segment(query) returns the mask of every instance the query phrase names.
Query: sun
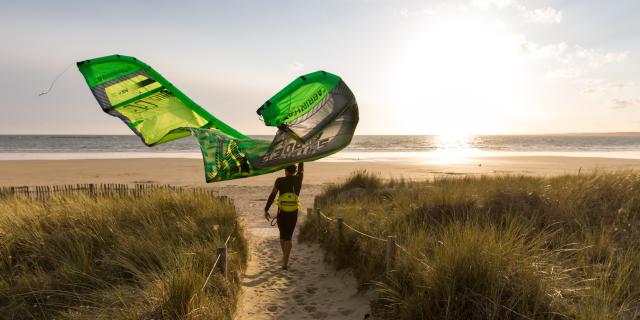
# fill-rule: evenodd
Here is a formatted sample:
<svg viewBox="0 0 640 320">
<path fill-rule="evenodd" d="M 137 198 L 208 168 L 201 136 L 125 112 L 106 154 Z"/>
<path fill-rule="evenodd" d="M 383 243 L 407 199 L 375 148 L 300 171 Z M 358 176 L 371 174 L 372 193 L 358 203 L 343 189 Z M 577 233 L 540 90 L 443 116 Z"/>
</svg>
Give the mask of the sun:
<svg viewBox="0 0 640 320">
<path fill-rule="evenodd" d="M 431 23 L 415 34 L 407 48 L 400 56 L 396 66 L 392 93 L 394 102 L 399 110 L 403 111 L 407 131 L 426 134 L 435 134 L 451 136 L 464 136 L 474 134 L 499 132 L 504 123 L 522 105 L 523 69 L 516 37 L 495 23 L 467 18 L 462 19 L 450 17 Z"/>
</svg>

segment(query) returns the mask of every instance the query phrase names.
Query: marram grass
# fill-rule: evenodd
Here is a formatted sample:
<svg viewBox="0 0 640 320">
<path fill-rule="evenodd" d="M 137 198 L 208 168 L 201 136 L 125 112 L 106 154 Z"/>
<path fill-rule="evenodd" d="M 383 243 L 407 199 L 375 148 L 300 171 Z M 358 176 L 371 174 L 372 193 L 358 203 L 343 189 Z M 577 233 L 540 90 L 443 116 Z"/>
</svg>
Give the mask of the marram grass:
<svg viewBox="0 0 640 320">
<path fill-rule="evenodd" d="M 240 276 L 246 260 L 246 243 L 239 228 L 234 230 L 237 217 L 234 207 L 227 202 L 203 192 L 158 190 L 138 195 L 120 195 L 91 197 L 83 193 L 52 197 L 42 201 L 20 197 L 0 198 L 0 319 L 231 319 L 234 311 Z M 228 278 L 215 274 L 209 281 L 205 289 L 201 290 L 209 271 L 217 256 L 216 248 L 233 232 L 229 245 Z"/>
<path fill-rule="evenodd" d="M 340 267 L 352 267 L 363 286 L 372 286 L 379 292 L 373 308 L 378 317 L 387 319 L 640 319 L 640 175 L 632 172 L 571 175 L 549 178 L 517 176 L 445 178 L 426 182 L 384 181 L 375 175 L 359 172 L 342 184 L 329 187 L 316 200 L 316 206 L 329 216 L 343 217 L 344 221 L 357 229 L 379 237 L 395 234 L 398 243 L 407 248 L 410 256 L 399 250 L 394 270 L 385 272 L 385 243 L 365 238 L 346 228 L 344 241 L 340 242 L 335 224 L 321 219 L 307 219 L 300 234 L 302 240 L 320 242 L 326 250 L 328 259 Z"/>
</svg>

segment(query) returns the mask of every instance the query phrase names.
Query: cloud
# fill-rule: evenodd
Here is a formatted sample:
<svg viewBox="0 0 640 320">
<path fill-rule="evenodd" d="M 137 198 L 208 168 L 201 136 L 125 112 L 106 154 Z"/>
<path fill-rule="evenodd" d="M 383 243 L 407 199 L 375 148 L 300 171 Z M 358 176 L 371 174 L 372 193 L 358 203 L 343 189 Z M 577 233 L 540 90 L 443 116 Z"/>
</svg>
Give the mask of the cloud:
<svg viewBox="0 0 640 320">
<path fill-rule="evenodd" d="M 609 64 L 625 61 L 628 57 L 628 51 L 606 51 L 600 48 L 586 48 L 576 45 L 569 45 L 563 42 L 542 45 L 532 41 L 527 40 L 524 36 L 520 35 L 518 39 L 521 53 L 532 60 L 550 60 L 556 63 L 551 70 L 547 72 L 547 78 L 578 78 L 602 67 Z"/>
<path fill-rule="evenodd" d="M 510 8 L 514 8 L 519 11 L 522 18 L 525 23 L 549 24 L 560 23 L 562 22 L 563 12 L 552 7 L 549 7 L 530 9 L 516 0 L 473 0 L 471 3 L 472 6 L 487 10 L 487 9 L 496 8 L 500 10 Z"/>
<path fill-rule="evenodd" d="M 472 5 L 480 8 L 487 9 L 491 7 L 495 7 L 499 9 L 503 9 L 513 5 L 517 3 L 513 0 L 473 0 Z"/>
<path fill-rule="evenodd" d="M 634 82 L 609 82 L 599 79 L 588 79 L 580 82 L 587 87 L 580 93 L 591 95 L 596 95 L 612 93 L 619 93 L 624 90 L 636 87 L 638 84 Z"/>
<path fill-rule="evenodd" d="M 564 42 L 557 43 L 553 44 L 549 44 L 541 45 L 537 43 L 528 40 L 522 36 L 520 38 L 520 46 L 521 52 L 527 55 L 532 58 L 537 59 L 555 59 L 561 61 L 565 60 L 565 56 L 569 49 L 569 45 Z"/>
<path fill-rule="evenodd" d="M 431 9 L 414 10 L 410 10 L 406 8 L 402 8 L 394 11 L 394 15 L 399 16 L 403 18 L 417 17 L 424 16 L 432 16 L 436 15 L 436 11 Z"/>
<path fill-rule="evenodd" d="M 623 61 L 628 58 L 628 52 L 606 52 L 601 49 L 587 49 L 579 47 L 576 47 L 575 56 L 576 59 L 581 59 L 587 62 L 590 67 L 595 69 L 600 67 L 606 64 Z"/>
<path fill-rule="evenodd" d="M 525 22 L 530 23 L 550 24 L 562 22 L 562 12 L 555 9 L 551 7 L 540 8 L 531 10 L 527 10 L 523 5 L 522 8 Z"/>
<path fill-rule="evenodd" d="M 640 107 L 640 99 L 612 99 L 610 103 L 610 107 L 613 109 L 624 109 L 632 107 Z"/>
</svg>

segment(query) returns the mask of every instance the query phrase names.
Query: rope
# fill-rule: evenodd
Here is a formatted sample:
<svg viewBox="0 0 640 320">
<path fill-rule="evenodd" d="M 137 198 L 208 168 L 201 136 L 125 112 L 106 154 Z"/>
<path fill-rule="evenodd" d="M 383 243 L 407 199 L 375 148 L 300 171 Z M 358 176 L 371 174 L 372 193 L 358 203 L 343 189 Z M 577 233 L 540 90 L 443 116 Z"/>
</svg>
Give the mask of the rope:
<svg viewBox="0 0 640 320">
<path fill-rule="evenodd" d="M 433 269 L 432 267 L 423 261 L 416 257 L 412 255 L 408 252 L 408 250 L 396 243 L 396 247 L 398 248 L 402 251 L 408 256 L 429 269 Z"/>
<path fill-rule="evenodd" d="M 62 75 L 66 73 L 66 72 L 73 64 L 74 63 L 70 63 L 61 73 L 57 75 L 51 83 L 48 89 L 38 94 L 38 96 L 41 96 L 49 93 L 52 89 L 55 84 L 58 80 L 58 79 L 62 77 Z"/>
<path fill-rule="evenodd" d="M 234 226 L 231 232 L 226 239 L 224 245 L 225 243 L 225 247 L 226 246 L 234 232 L 235 232 L 237 227 L 237 223 L 234 222 Z"/>
<path fill-rule="evenodd" d="M 218 254 L 214 263 L 211 268 L 205 281 L 200 291 L 204 291 L 205 288 L 209 281 L 212 274 L 220 259 L 221 255 L 222 254 Z M 226 247 L 229 241 L 230 241 L 231 237 L 234 233 L 235 232 L 237 227 L 237 223 L 234 223 L 234 225 L 233 229 L 226 239 L 224 243 Z"/>
<path fill-rule="evenodd" d="M 402 246 L 396 243 L 395 242 L 395 246 L 398 248 L 408 256 L 429 269 L 433 269 L 432 267 L 417 257 L 410 254 L 408 250 Z M 382 238 L 376 237 L 363 232 L 356 229 L 343 221 L 343 225 L 357 233 L 365 237 L 367 237 L 371 239 L 380 241 L 385 242 L 387 242 L 387 240 Z M 330 221 L 336 221 L 336 220 L 329 217 L 322 213 L 322 211 L 317 211 L 319 212 L 321 216 Z"/>
<path fill-rule="evenodd" d="M 357 233 L 363 236 L 376 240 L 386 242 L 387 240 L 367 234 L 358 230 L 347 224 L 343 222 L 343 225 L 347 227 Z"/>
<path fill-rule="evenodd" d="M 205 288 L 216 266 L 219 261 L 219 260 L 221 256 L 219 253 L 218 255 L 215 262 L 214 263 L 204 283 L 201 289 L 201 291 L 204 291 Z"/>
<path fill-rule="evenodd" d="M 335 220 L 329 217 L 322 213 L 323 212 L 319 210 L 318 212 L 319 212 L 321 216 L 330 221 L 335 221 Z"/>
</svg>

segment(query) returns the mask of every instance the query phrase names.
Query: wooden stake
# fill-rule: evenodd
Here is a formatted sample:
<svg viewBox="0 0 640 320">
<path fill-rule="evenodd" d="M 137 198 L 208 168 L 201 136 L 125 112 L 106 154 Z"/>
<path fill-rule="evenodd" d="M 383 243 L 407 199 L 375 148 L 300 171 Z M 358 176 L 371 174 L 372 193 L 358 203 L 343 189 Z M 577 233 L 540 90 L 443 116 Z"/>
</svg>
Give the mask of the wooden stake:
<svg viewBox="0 0 640 320">
<path fill-rule="evenodd" d="M 343 218 L 339 217 L 336 219 L 337 225 L 339 240 L 341 243 L 344 242 L 344 222 Z"/>
<path fill-rule="evenodd" d="M 223 245 L 218 246 L 217 251 L 218 255 L 220 255 L 220 257 L 218 263 L 216 267 L 219 273 L 221 273 L 226 279 L 227 275 L 227 246 L 223 244 Z"/>
<path fill-rule="evenodd" d="M 396 252 L 396 237 L 394 236 L 388 236 L 387 239 L 386 261 L 386 270 L 387 272 L 393 270 L 395 264 Z"/>
</svg>

